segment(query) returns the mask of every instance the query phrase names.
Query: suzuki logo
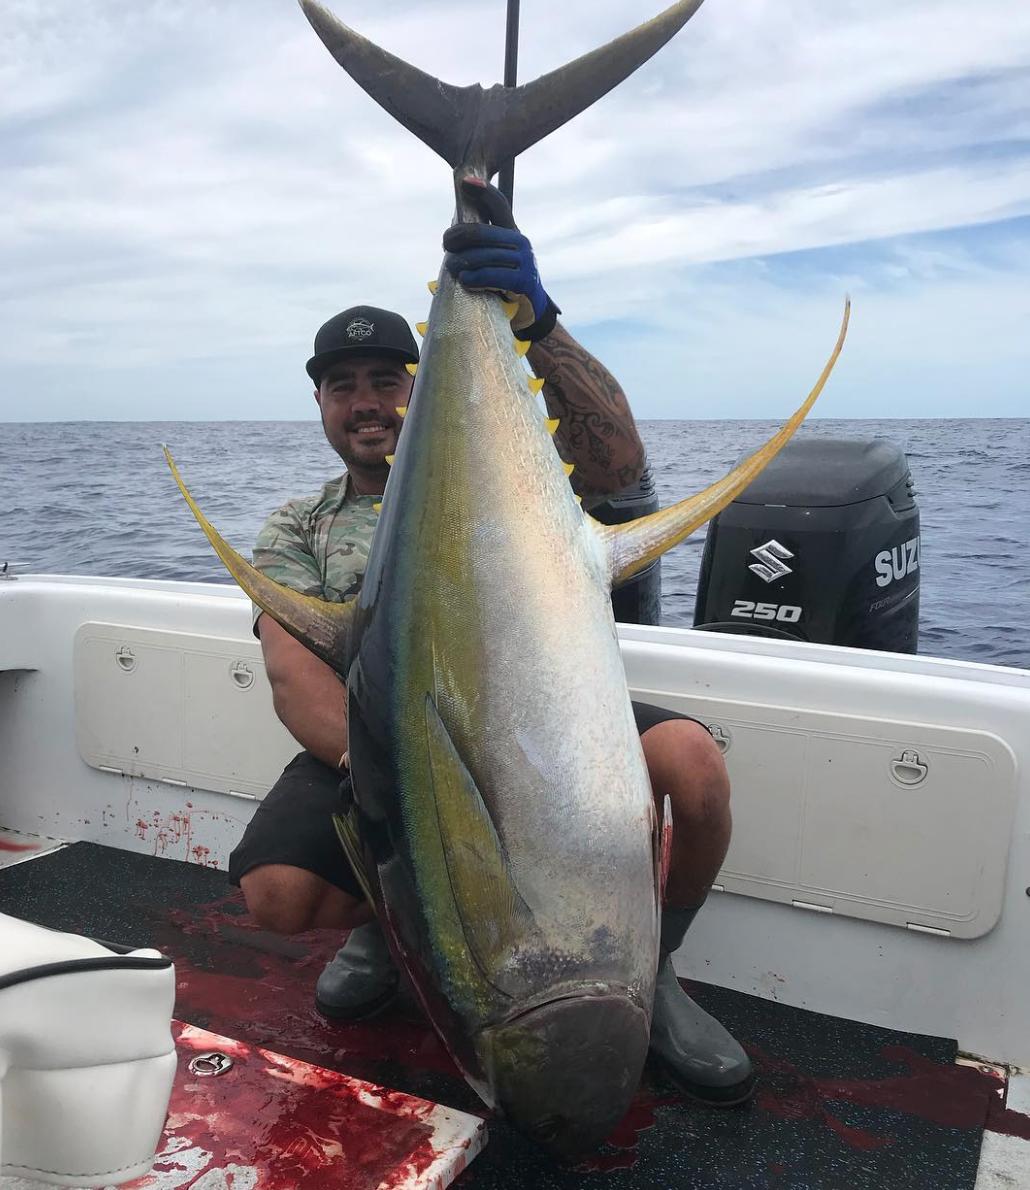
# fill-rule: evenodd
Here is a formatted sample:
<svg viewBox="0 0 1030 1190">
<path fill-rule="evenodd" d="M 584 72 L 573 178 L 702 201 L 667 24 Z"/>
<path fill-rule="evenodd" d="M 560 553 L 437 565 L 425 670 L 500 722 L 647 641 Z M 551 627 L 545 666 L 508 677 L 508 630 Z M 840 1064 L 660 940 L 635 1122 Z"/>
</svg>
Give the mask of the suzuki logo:
<svg viewBox="0 0 1030 1190">
<path fill-rule="evenodd" d="M 765 582 L 770 583 L 792 573 L 792 569 L 784 563 L 784 559 L 794 558 L 794 554 L 773 538 L 765 544 L 750 551 L 751 555 L 760 560 L 756 563 L 750 564 L 748 568 Z"/>
</svg>

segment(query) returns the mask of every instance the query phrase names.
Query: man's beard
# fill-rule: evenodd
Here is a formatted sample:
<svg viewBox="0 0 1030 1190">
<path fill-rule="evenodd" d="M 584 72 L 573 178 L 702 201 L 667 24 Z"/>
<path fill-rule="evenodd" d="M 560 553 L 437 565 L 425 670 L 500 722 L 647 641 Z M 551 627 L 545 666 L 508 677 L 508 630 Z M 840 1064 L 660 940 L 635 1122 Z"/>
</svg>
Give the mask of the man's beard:
<svg viewBox="0 0 1030 1190">
<path fill-rule="evenodd" d="M 389 453 L 389 448 L 379 455 L 379 447 L 368 454 L 353 448 L 351 436 L 360 426 L 379 423 L 385 427 L 384 433 L 396 432 L 393 423 L 380 418 L 366 418 L 355 422 L 351 422 L 341 431 L 339 443 L 333 440 L 326 427 L 324 413 L 321 417 L 324 432 L 327 440 L 337 454 L 345 464 L 348 470 L 358 469 L 368 472 L 377 472 L 388 475 L 389 467 L 385 459 L 385 454 Z"/>
</svg>

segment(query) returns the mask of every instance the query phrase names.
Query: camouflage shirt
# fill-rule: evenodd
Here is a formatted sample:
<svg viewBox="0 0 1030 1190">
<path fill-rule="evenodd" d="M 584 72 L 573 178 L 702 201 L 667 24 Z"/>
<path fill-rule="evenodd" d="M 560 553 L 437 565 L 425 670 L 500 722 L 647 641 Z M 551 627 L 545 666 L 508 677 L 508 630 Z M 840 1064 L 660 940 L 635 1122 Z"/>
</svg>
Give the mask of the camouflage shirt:
<svg viewBox="0 0 1030 1190">
<path fill-rule="evenodd" d="M 259 533 L 253 553 L 254 566 L 277 582 L 298 592 L 341 603 L 356 595 L 360 589 L 378 516 L 372 506 L 382 499 L 378 495 L 361 496 L 351 492 L 348 478 L 346 474 L 328 482 L 313 496 L 289 501 L 270 516 Z M 262 612 L 254 607 L 254 623 Z"/>
</svg>

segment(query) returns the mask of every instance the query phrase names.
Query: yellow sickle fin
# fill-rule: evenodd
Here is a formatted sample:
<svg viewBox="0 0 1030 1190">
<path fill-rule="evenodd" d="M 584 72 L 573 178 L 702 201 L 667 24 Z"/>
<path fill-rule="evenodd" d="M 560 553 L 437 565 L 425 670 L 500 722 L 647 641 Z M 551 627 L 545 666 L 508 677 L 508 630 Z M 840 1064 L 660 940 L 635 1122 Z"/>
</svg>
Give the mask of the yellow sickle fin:
<svg viewBox="0 0 1030 1190">
<path fill-rule="evenodd" d="M 845 340 L 850 316 L 850 299 L 848 297 L 837 342 L 818 380 L 806 399 L 779 431 L 751 456 L 721 479 L 701 492 L 670 507 L 628 523 L 616 526 L 593 526 L 610 546 L 612 585 L 618 585 L 631 577 L 716 515 L 749 485 L 791 438 L 819 396 L 839 356 Z"/>
<path fill-rule="evenodd" d="M 299 593 L 275 583 L 229 546 L 202 513 L 183 482 L 170 451 L 164 447 L 165 459 L 182 494 L 200 526 L 229 572 L 249 597 L 301 643 L 339 673 L 346 675 L 356 650 L 356 601 L 345 603 L 329 602 Z"/>
</svg>

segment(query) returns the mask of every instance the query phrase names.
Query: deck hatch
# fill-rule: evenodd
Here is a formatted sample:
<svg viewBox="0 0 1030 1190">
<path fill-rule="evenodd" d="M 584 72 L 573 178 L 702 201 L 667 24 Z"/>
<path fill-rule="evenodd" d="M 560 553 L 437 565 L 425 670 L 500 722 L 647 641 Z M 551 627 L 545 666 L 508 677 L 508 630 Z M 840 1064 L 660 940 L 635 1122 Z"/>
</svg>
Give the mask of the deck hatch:
<svg viewBox="0 0 1030 1190">
<path fill-rule="evenodd" d="M 275 716 L 259 643 L 101 623 L 85 623 L 76 632 L 74 644 L 74 680 L 77 745 L 83 760 L 99 770 L 155 780 L 174 787 L 202 789 L 247 799 L 262 799 L 299 747 Z M 128 668 L 121 662 L 130 654 L 134 663 Z"/>
<path fill-rule="evenodd" d="M 949 940 L 980 937 L 995 927 L 1001 912 L 1017 788 L 1016 760 L 1006 742 L 991 732 L 794 707 L 781 707 L 635 689 L 633 695 L 719 725 L 734 741 L 725 754 L 733 791 L 733 837 L 718 883 L 723 889 L 824 914 L 858 917 Z"/>
</svg>

